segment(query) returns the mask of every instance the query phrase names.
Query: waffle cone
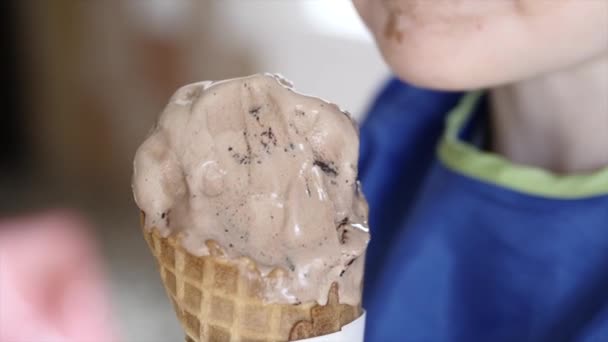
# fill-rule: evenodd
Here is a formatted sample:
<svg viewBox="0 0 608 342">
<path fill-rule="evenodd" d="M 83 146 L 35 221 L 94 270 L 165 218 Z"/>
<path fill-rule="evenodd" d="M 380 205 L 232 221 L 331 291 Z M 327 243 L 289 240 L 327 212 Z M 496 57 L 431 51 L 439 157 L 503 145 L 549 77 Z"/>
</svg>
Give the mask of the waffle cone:
<svg viewBox="0 0 608 342">
<path fill-rule="evenodd" d="M 362 313 L 361 307 L 341 304 L 338 295 L 338 286 L 334 283 L 330 288 L 326 305 L 320 305 L 315 302 L 294 304 L 266 303 L 262 299 L 260 279 L 243 274 L 243 268 L 233 261 L 218 256 L 196 256 L 183 249 L 174 236 L 163 237 L 154 229 L 144 229 L 144 236 L 158 264 L 163 282 L 168 295 L 173 304 L 178 318 L 186 334 L 186 341 L 193 342 L 239 341 L 243 342 L 266 341 L 290 341 L 324 335 L 338 331 L 345 325 L 359 317 Z"/>
</svg>

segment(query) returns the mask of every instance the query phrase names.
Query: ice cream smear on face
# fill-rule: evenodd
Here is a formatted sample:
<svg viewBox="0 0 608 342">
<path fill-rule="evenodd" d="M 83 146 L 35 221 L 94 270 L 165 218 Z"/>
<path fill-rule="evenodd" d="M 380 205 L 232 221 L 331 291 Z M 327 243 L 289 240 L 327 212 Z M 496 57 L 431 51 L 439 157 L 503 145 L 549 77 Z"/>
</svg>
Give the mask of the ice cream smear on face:
<svg viewBox="0 0 608 342">
<path fill-rule="evenodd" d="M 184 86 L 175 93 L 159 118 L 156 126 L 137 151 L 134 163 L 133 189 L 136 202 L 144 214 L 146 229 L 157 229 L 164 237 L 175 233 L 184 249 L 195 255 L 216 255 L 254 266 L 262 284 L 264 299 L 269 302 L 290 303 L 314 301 L 324 305 L 332 282 L 338 283 L 340 302 L 352 305 L 360 304 L 364 256 L 369 237 L 367 222 L 368 208 L 357 180 L 358 138 L 357 126 L 348 114 L 326 101 L 295 92 L 288 81 L 276 75 L 262 74 L 217 82 L 203 82 Z"/>
</svg>

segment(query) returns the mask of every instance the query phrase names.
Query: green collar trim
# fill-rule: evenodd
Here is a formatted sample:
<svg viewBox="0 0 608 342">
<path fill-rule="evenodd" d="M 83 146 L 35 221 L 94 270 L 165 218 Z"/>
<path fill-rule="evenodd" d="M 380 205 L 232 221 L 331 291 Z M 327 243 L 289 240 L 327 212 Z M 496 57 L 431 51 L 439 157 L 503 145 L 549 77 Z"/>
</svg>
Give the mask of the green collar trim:
<svg viewBox="0 0 608 342">
<path fill-rule="evenodd" d="M 512 189 L 527 194 L 560 199 L 572 199 L 604 195 L 608 195 L 608 167 L 592 173 L 582 174 L 560 175 L 538 168 L 514 164 L 497 154 L 480 150 L 473 145 L 459 139 L 458 135 L 462 127 L 471 117 L 475 106 L 483 94 L 483 91 L 475 91 L 465 95 L 457 106 L 449 114 L 447 118 L 447 127 L 438 149 L 439 158 L 450 169 L 461 174 L 500 186 Z"/>
</svg>

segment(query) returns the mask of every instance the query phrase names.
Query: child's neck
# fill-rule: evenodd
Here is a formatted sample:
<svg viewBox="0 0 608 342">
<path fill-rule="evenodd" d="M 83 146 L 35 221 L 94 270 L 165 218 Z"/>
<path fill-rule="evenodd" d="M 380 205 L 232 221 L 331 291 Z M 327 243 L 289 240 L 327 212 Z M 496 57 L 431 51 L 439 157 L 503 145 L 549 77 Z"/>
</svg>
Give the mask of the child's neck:
<svg viewBox="0 0 608 342">
<path fill-rule="evenodd" d="M 574 68 L 497 88 L 491 92 L 492 120 L 492 149 L 516 163 L 540 167 L 559 173 L 593 171 L 608 166 L 608 56 Z"/>
</svg>

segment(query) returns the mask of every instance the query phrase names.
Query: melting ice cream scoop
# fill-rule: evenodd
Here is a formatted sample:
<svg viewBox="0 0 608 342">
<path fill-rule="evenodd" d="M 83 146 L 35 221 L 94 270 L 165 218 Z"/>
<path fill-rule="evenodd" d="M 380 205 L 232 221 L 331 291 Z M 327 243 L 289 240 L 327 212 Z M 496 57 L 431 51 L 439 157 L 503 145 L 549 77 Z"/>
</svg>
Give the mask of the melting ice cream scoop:
<svg viewBox="0 0 608 342">
<path fill-rule="evenodd" d="M 331 283 L 338 282 L 341 301 L 351 305 L 360 303 L 364 256 L 369 237 L 367 226 L 367 205 L 357 182 L 358 136 L 357 126 L 348 114 L 324 100 L 296 93 L 288 82 L 276 75 L 264 74 L 217 82 L 204 82 L 188 85 L 178 90 L 161 115 L 156 126 L 137 152 L 134 164 L 133 190 L 137 204 L 145 214 L 146 229 L 157 229 L 164 235 L 179 234 L 182 245 L 194 255 L 206 255 L 210 253 L 208 241 L 213 241 L 227 258 L 246 257 L 255 261 L 264 277 L 274 276 L 274 281 L 268 282 L 265 295 L 268 301 L 293 302 L 314 300 L 324 304 Z M 280 270 L 280 282 L 272 270 Z"/>
</svg>

